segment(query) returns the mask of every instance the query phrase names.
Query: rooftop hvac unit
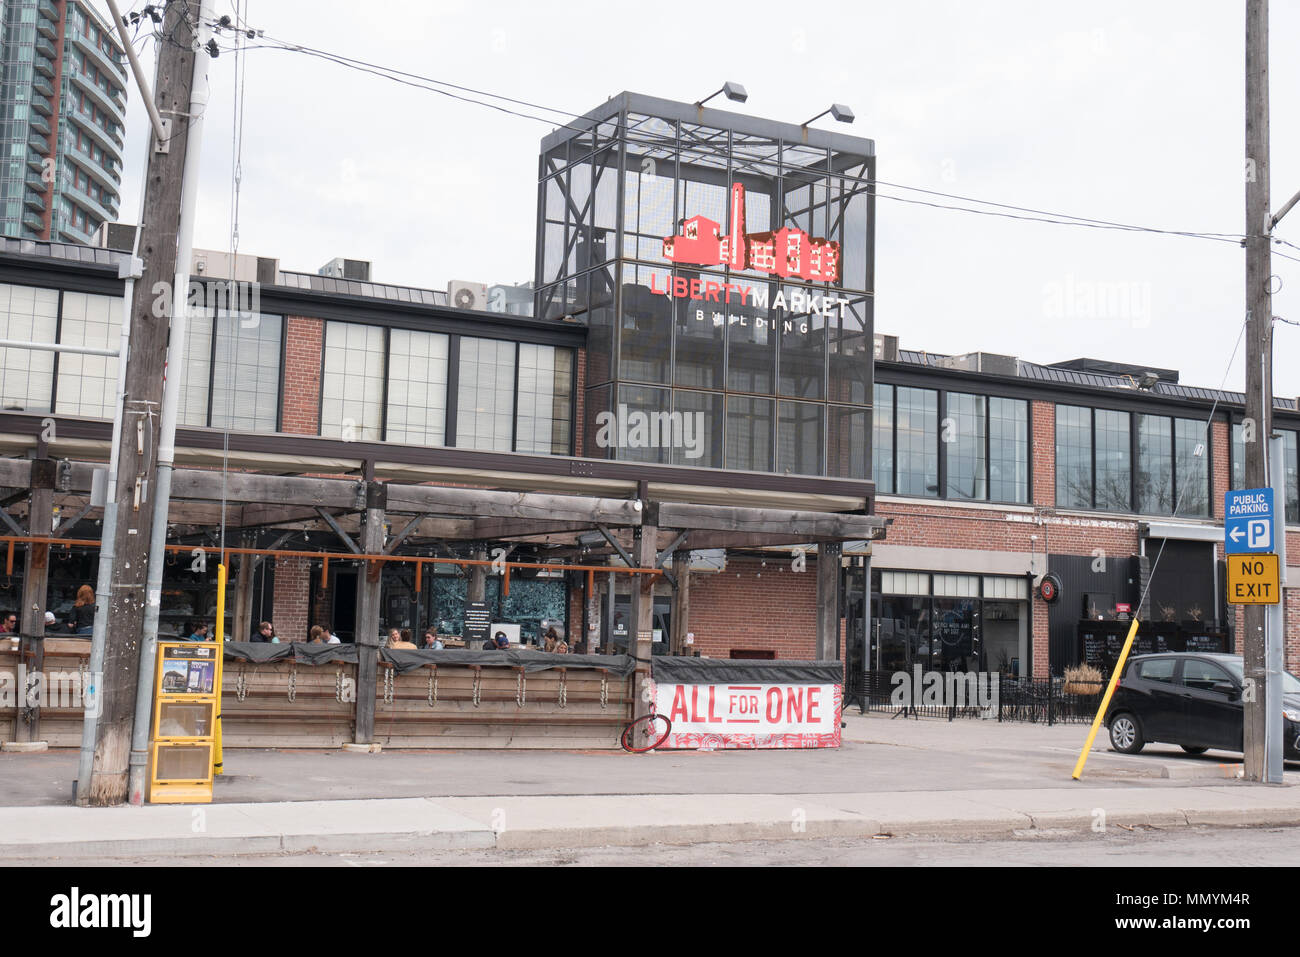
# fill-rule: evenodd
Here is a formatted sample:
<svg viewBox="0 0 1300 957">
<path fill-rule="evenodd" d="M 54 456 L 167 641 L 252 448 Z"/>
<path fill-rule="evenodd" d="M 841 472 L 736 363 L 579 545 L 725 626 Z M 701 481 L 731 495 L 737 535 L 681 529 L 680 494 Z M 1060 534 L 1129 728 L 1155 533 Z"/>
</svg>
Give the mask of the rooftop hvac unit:
<svg viewBox="0 0 1300 957">
<path fill-rule="evenodd" d="M 898 353 L 898 337 L 892 335 L 874 334 L 874 360 L 879 361 L 897 362 L 899 358 Z"/>
<path fill-rule="evenodd" d="M 452 280 L 448 285 L 448 295 L 449 305 L 455 308 L 468 310 L 483 311 L 487 310 L 488 292 L 486 284 Z"/>
<path fill-rule="evenodd" d="M 1018 373 L 1018 361 L 1016 357 L 980 352 L 976 352 L 955 356 L 943 357 L 938 364 L 940 368 L 977 372 L 988 374 L 1015 377 Z"/>
</svg>

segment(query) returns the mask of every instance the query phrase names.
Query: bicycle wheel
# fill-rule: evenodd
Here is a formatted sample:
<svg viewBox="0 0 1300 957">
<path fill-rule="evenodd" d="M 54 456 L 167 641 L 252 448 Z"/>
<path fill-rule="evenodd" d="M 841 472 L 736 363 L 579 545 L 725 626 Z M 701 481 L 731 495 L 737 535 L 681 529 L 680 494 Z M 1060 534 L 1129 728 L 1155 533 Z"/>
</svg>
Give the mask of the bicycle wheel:
<svg viewBox="0 0 1300 957">
<path fill-rule="evenodd" d="M 620 739 L 621 746 L 627 751 L 633 753 L 644 753 L 654 749 L 664 742 L 671 732 L 671 721 L 663 715 L 652 713 L 635 718 L 625 726 Z M 646 722 L 648 732 L 652 742 L 646 748 L 631 747 L 632 733 L 641 722 Z M 664 731 L 659 737 L 655 738 L 654 723 L 657 719 L 664 723 Z"/>
</svg>

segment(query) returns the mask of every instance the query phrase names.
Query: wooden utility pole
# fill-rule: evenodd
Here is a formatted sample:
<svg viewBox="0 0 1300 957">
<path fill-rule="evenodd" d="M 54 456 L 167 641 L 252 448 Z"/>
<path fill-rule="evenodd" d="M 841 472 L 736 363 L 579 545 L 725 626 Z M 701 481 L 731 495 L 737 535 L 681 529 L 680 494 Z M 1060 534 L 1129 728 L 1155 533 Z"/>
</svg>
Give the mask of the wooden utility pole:
<svg viewBox="0 0 1300 957">
<path fill-rule="evenodd" d="M 200 10 L 200 0 L 175 0 L 167 5 L 161 33 L 175 41 L 159 44 L 154 93 L 159 113 L 170 121 L 167 141 L 151 143 L 138 253 L 144 264 L 142 278 L 136 283 L 132 305 L 131 336 L 118 455 L 117 528 L 110 593 L 95 596 L 108 607 L 99 715 L 89 789 L 78 800 L 94 805 L 118 805 L 126 800 L 137 679 L 146 603 L 159 601 L 159 595 L 146 595 L 149 544 L 152 530 L 152 478 L 156 472 L 164 372 L 173 297 L 184 168 L 188 139 L 188 119 L 196 53 L 193 47 Z"/>
<path fill-rule="evenodd" d="M 377 663 L 383 562 L 363 562 L 363 571 L 358 580 L 358 595 L 354 637 L 358 655 L 354 743 L 373 744 L 377 681 Z M 366 507 L 359 537 L 360 550 L 366 554 L 382 554 L 385 546 L 385 512 L 387 505 L 387 489 L 383 483 L 371 480 L 366 482 Z"/>
<path fill-rule="evenodd" d="M 1246 287 L 1248 325 L 1246 333 L 1246 419 L 1243 425 L 1246 488 L 1263 488 L 1270 485 L 1266 462 L 1266 448 L 1271 429 L 1272 394 L 1271 303 L 1269 280 L 1271 272 L 1269 237 L 1270 225 L 1268 59 L 1268 0 L 1248 0 L 1246 7 Z M 1265 731 L 1268 711 L 1265 642 L 1266 605 L 1247 604 L 1244 613 L 1243 657 L 1245 678 L 1253 682 L 1253 695 L 1247 694 L 1244 704 L 1244 774 L 1247 781 L 1265 781 L 1266 768 Z M 1286 521 L 1275 521 L 1275 529 L 1284 529 Z M 1275 506 L 1284 513 L 1284 501 Z"/>
<path fill-rule="evenodd" d="M 44 635 L 49 566 L 49 544 L 29 543 L 26 548 L 19 630 L 22 636 L 20 662 L 27 665 L 27 680 L 19 690 L 16 732 L 16 742 L 35 745 L 40 739 L 40 701 L 27 702 L 26 691 L 32 677 L 44 669 Z M 47 537 L 52 536 L 53 492 L 56 482 L 56 462 L 44 455 L 44 443 L 40 444 L 39 457 L 32 462 L 28 523 L 29 535 Z"/>
</svg>

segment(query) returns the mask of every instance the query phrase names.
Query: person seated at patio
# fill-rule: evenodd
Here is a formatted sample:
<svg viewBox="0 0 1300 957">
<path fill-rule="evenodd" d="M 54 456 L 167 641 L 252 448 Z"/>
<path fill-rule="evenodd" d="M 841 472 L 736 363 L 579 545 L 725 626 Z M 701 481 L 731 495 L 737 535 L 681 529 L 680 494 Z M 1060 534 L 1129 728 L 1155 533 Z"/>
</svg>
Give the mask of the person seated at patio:
<svg viewBox="0 0 1300 957">
<path fill-rule="evenodd" d="M 313 625 L 309 631 L 308 643 L 318 644 L 323 642 L 323 628 L 319 625 Z"/>
<path fill-rule="evenodd" d="M 186 639 L 190 641 L 206 641 L 210 640 L 208 634 L 208 626 L 200 621 Z"/>
<path fill-rule="evenodd" d="M 389 633 L 387 647 L 391 649 L 417 650 L 417 646 L 413 642 L 409 640 L 411 635 L 410 630 L 404 630 L 400 631 L 394 627 Z"/>
<path fill-rule="evenodd" d="M 438 637 L 432 628 L 425 632 L 423 639 L 423 648 L 431 650 L 444 650 L 444 644 Z"/>
<path fill-rule="evenodd" d="M 322 642 L 328 644 L 340 644 L 341 640 L 333 633 L 331 627 L 327 625 L 320 626 L 322 631 Z"/>
<path fill-rule="evenodd" d="M 275 634 L 273 624 L 268 621 L 264 621 L 259 624 L 257 633 L 250 639 L 255 642 L 260 642 L 279 643 L 279 639 Z"/>
</svg>

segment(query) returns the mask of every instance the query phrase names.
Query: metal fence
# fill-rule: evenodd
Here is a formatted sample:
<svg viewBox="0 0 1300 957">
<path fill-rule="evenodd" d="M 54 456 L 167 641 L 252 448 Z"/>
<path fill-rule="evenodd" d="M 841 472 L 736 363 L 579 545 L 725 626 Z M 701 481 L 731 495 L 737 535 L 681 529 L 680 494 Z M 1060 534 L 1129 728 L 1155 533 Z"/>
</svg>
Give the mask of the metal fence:
<svg viewBox="0 0 1300 957">
<path fill-rule="evenodd" d="M 895 673 L 883 670 L 849 675 L 845 697 L 845 708 L 857 705 L 862 713 L 870 712 L 891 714 L 897 717 L 981 718 L 989 720 L 1043 723 L 1050 725 L 1061 723 L 1091 723 L 1102 699 L 1102 691 L 1090 694 L 1066 693 L 1064 678 L 1020 678 L 996 674 L 980 675 L 980 680 L 989 682 L 986 707 L 974 696 L 955 701 L 945 694 L 923 696 L 895 678 Z"/>
</svg>

